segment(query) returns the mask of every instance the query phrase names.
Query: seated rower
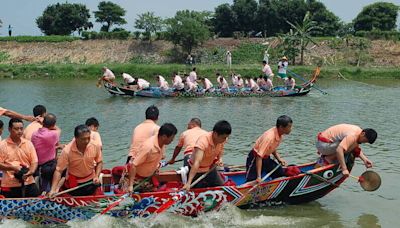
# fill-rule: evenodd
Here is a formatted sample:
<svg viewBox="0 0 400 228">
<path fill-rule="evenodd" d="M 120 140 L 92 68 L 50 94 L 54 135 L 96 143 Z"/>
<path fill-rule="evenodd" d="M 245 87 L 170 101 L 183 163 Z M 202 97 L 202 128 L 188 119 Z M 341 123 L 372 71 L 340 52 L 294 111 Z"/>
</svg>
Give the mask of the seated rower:
<svg viewBox="0 0 400 228">
<path fill-rule="evenodd" d="M 21 119 L 13 118 L 9 120 L 9 137 L 6 139 L 0 142 L 0 170 L 3 171 L 3 175 L 1 183 L 1 194 L 8 198 L 35 197 L 40 194 L 39 190 L 36 185 L 34 180 L 33 175 L 38 165 L 38 160 L 35 149 L 31 141 L 22 138 L 23 130 L 23 123 Z"/>
<path fill-rule="evenodd" d="M 183 147 L 184 149 L 184 166 L 188 166 L 188 161 L 190 157 L 193 152 L 194 148 L 196 142 L 199 137 L 208 132 L 201 128 L 201 120 L 198 118 L 192 118 L 189 122 L 187 126 L 187 130 L 182 133 L 181 134 L 177 145 L 175 148 L 173 155 L 171 159 L 168 163 L 170 164 L 174 164 L 176 158 L 182 149 Z"/>
<path fill-rule="evenodd" d="M 289 90 L 294 90 L 296 85 L 294 77 L 293 79 L 292 76 L 288 76 L 289 77 L 285 78 L 284 84 L 285 82 L 285 87 Z"/>
<path fill-rule="evenodd" d="M 179 76 L 175 71 L 173 74 L 172 85 L 173 83 L 172 87 L 177 91 L 182 91 L 184 88 L 184 86 L 181 76 Z"/>
<path fill-rule="evenodd" d="M 52 197 L 58 192 L 57 187 L 63 173 L 66 169 L 68 173 L 64 186 L 65 189 L 73 188 L 80 185 L 90 182 L 93 182 L 86 186 L 70 192 L 69 194 L 76 196 L 80 196 L 93 195 L 96 191 L 100 183 L 99 178 L 103 165 L 102 153 L 100 146 L 93 143 L 90 139 L 90 129 L 85 125 L 79 125 L 75 128 L 74 135 L 75 139 L 65 147 L 58 159 L 56 169 L 54 173 L 51 189 L 49 196 Z"/>
<path fill-rule="evenodd" d="M 190 158 L 189 163 L 190 169 L 187 182 L 183 188 L 187 190 L 190 190 L 192 182 L 204 174 L 209 172 L 205 178 L 195 185 L 194 188 L 211 187 L 220 186 L 224 184 L 221 176 L 218 171 L 215 167 L 217 165 L 222 165 L 221 162 L 224 150 L 224 145 L 232 131 L 230 123 L 224 120 L 218 122 L 213 126 L 213 131 L 206 133 L 199 137 L 194 147 L 194 151 Z M 209 173 L 210 168 L 211 170 Z"/>
<path fill-rule="evenodd" d="M 137 87 L 138 91 L 142 90 L 147 89 L 150 87 L 150 83 L 144 79 L 136 77 L 135 79 L 134 77 L 134 80 L 133 85 L 137 85 Z"/>
<path fill-rule="evenodd" d="M 267 91 L 271 91 L 273 89 L 273 85 L 272 81 L 269 77 L 265 76 L 264 75 L 264 79 L 265 83 L 263 87 L 261 87 L 262 90 Z"/>
<path fill-rule="evenodd" d="M 111 70 L 104 66 L 102 69 L 103 73 L 102 78 L 101 76 L 98 80 L 98 84 L 100 85 L 101 81 L 104 81 L 109 83 L 114 84 L 115 76 L 113 72 Z"/>
<path fill-rule="evenodd" d="M 140 148 L 139 152 L 140 151 L 131 164 L 129 164 L 129 173 L 128 192 L 133 192 L 134 185 L 138 184 L 145 179 L 152 176 L 159 168 L 159 163 L 165 156 L 166 145 L 168 145 L 173 141 L 177 131 L 176 127 L 172 124 L 168 123 L 164 123 L 160 128 L 157 135 L 153 136 L 144 142 Z M 153 187 L 152 183 L 146 183 L 146 185 L 141 185 L 137 191 L 151 191 Z"/>
<path fill-rule="evenodd" d="M 160 90 L 165 91 L 166 91 L 170 88 L 169 87 L 168 83 L 163 76 L 159 75 L 156 76 L 157 85 L 159 86 Z"/>
<path fill-rule="evenodd" d="M 232 85 L 236 87 L 238 83 L 238 79 L 239 81 L 238 77 L 241 75 L 236 75 L 235 73 L 231 73 L 231 77 Z"/>
<path fill-rule="evenodd" d="M 247 88 L 248 86 L 252 92 L 258 92 L 260 88 L 259 87 L 253 78 L 252 78 L 248 76 L 246 77 L 248 82 L 247 84 Z"/>
<path fill-rule="evenodd" d="M 372 167 L 373 164 L 361 150 L 358 146 L 363 143 L 368 143 L 373 144 L 377 137 L 377 132 L 373 129 L 370 128 L 362 129 L 358 126 L 349 124 L 340 124 L 331 127 L 322 132 L 318 134 L 317 139 L 316 146 L 318 153 L 322 156 L 319 161 L 320 165 L 330 164 L 338 161 L 341 167 L 344 176 L 349 176 L 349 172 L 346 165 L 345 158 L 344 154 L 348 153 L 352 151 L 357 152 L 356 156 L 359 156 L 364 163 L 364 165 L 368 168 Z"/>
<path fill-rule="evenodd" d="M 198 87 L 197 82 L 192 82 L 192 81 L 189 77 L 188 75 L 185 80 L 185 90 L 188 92 L 196 92 Z"/>
<path fill-rule="evenodd" d="M 135 81 L 133 77 L 130 75 L 126 73 L 122 73 L 122 75 L 125 85 L 129 86 L 128 87 L 132 85 L 134 85 L 134 81 Z"/>
<path fill-rule="evenodd" d="M 219 74 L 221 73 L 217 73 L 216 75 L 217 77 L 217 81 L 221 90 L 221 91 L 225 91 L 229 92 L 229 86 L 227 82 L 224 77 Z"/>
<path fill-rule="evenodd" d="M 209 92 L 213 92 L 215 90 L 212 83 L 211 82 L 208 78 L 203 77 L 202 76 L 201 81 L 203 85 L 203 89 L 202 92 L 204 93 Z"/>
<path fill-rule="evenodd" d="M 237 81 L 236 86 L 239 90 L 240 89 L 244 88 L 245 84 L 242 77 L 239 75 L 237 77 Z"/>
<path fill-rule="evenodd" d="M 273 154 L 276 159 L 282 166 L 287 166 L 286 161 L 281 158 L 277 150 L 283 138 L 283 135 L 291 133 L 292 124 L 292 120 L 289 116 L 283 115 L 278 118 L 276 122 L 276 126 L 266 131 L 257 139 L 253 149 L 249 152 L 246 163 L 246 178 L 247 182 L 255 180 L 260 183 L 262 179 L 262 172 L 267 173 L 274 169 L 277 165 L 275 161 L 271 159 L 270 155 Z M 284 175 L 282 167 L 281 167 L 271 174 L 271 178 L 276 178 Z"/>
</svg>

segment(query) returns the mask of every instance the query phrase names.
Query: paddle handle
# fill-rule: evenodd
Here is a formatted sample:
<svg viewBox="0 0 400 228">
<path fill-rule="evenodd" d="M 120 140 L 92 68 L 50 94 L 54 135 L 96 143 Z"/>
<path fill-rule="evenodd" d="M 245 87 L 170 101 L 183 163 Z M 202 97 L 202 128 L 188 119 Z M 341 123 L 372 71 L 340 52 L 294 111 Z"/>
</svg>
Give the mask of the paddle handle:
<svg viewBox="0 0 400 228">
<path fill-rule="evenodd" d="M 357 180 L 361 179 L 359 177 L 349 174 L 350 177 L 355 179 Z"/>
<path fill-rule="evenodd" d="M 190 188 L 191 188 L 193 187 L 203 179 L 212 171 L 216 168 L 216 165 L 214 165 L 214 166 L 201 176 L 195 180 L 195 181 L 191 183 Z"/>
<path fill-rule="evenodd" d="M 247 194 L 252 191 L 256 188 L 269 177 L 279 168 L 282 166 L 278 163 L 276 167 L 264 176 L 261 180 L 262 181 L 258 183 L 250 189 L 247 193 Z"/>
<path fill-rule="evenodd" d="M 92 182 L 94 181 L 91 181 L 77 186 L 76 187 L 65 190 L 56 194 L 51 198 L 53 198 L 66 193 L 76 190 L 83 187 L 87 186 L 94 183 Z"/>
</svg>

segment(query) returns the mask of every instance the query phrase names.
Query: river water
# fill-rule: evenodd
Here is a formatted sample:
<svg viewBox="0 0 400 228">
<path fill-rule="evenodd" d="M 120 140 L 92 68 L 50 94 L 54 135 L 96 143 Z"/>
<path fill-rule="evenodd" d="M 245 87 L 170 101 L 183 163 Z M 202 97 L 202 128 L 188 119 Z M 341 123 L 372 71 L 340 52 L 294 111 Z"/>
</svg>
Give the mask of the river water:
<svg viewBox="0 0 400 228">
<path fill-rule="evenodd" d="M 118 97 L 109 95 L 104 89 L 96 88 L 95 81 L 78 79 L 68 80 L 16 80 L 0 79 L 0 106 L 27 114 L 32 112 L 33 105 L 44 104 L 49 112 L 56 114 L 58 118 L 57 124 L 62 130 L 62 141 L 66 142 L 73 137 L 73 130 L 76 125 L 83 124 L 86 119 L 93 116 L 99 120 L 101 134 L 103 142 L 105 166 L 109 168 L 125 162 L 130 141 L 132 128 L 144 120 L 144 111 L 150 105 L 156 105 L 161 110 L 159 123 L 170 122 L 177 126 L 179 133 L 185 130 L 188 120 L 193 117 L 199 117 L 203 122 L 203 127 L 209 131 L 217 120 L 226 119 L 232 124 L 233 132 L 226 147 L 224 158 L 225 164 L 243 164 L 248 152 L 259 135 L 274 125 L 277 117 L 283 114 L 291 116 L 294 122 L 293 132 L 286 137 L 279 150 L 282 156 L 292 165 L 316 160 L 314 141 L 317 133 L 332 125 L 340 123 L 350 123 L 376 129 L 378 133 L 378 138 L 374 145 L 362 145 L 364 151 L 374 163 L 374 170 L 379 173 L 382 179 L 382 186 L 376 192 L 364 192 L 355 180 L 349 179 L 340 187 L 323 198 L 308 204 L 283 206 L 253 210 L 241 210 L 228 205 L 221 211 L 208 213 L 195 218 L 191 218 L 172 215 L 162 215 L 154 219 L 124 220 L 102 217 L 94 221 L 74 221 L 67 224 L 73 227 L 117 227 L 121 226 L 144 227 L 154 226 L 197 227 L 322 227 L 396 227 L 398 208 L 400 202 L 399 161 L 400 135 L 397 123 L 399 114 L 400 98 L 400 81 L 396 80 L 341 81 L 331 80 L 323 80 L 317 85 L 329 94 L 325 96 L 316 90 L 304 97 L 284 98 L 184 98 L 161 99 Z M 6 220 L 2 226 L 24 227 L 31 226 L 22 221 Z M 362 163 L 358 161 L 353 171 L 353 175 L 360 175 L 365 169 Z M 168 148 L 167 155 L 169 159 L 177 142 L 177 138 Z M 5 130 L 3 138 L 9 133 Z M 1 118 L 6 124 L 7 118 Z"/>
</svg>

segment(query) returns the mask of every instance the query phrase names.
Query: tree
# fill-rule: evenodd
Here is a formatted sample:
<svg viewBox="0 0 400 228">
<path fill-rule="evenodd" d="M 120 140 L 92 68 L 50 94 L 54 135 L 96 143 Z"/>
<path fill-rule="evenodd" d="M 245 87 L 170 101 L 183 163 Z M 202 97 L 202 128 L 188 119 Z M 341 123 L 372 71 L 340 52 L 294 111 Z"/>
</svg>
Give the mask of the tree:
<svg viewBox="0 0 400 228">
<path fill-rule="evenodd" d="M 400 7 L 392 3 L 382 2 L 376 2 L 378 3 L 371 4 L 363 8 L 363 9 L 357 16 L 353 21 L 354 23 L 354 27 L 355 31 L 370 31 L 375 29 L 383 31 L 388 31 L 396 29 L 397 14 Z"/>
<path fill-rule="evenodd" d="M 147 12 L 142 14 L 138 15 L 139 17 L 135 22 L 135 28 L 144 30 L 144 34 L 145 38 L 149 40 L 151 43 L 151 36 L 162 29 L 163 24 L 163 20 L 161 18 L 154 15 L 154 12 Z"/>
<path fill-rule="evenodd" d="M 232 36 L 234 31 L 235 31 L 236 21 L 236 16 L 230 5 L 226 3 L 215 8 L 215 13 L 212 22 L 214 28 L 214 32 L 218 34 L 219 36 L 224 37 L 230 37 Z"/>
<path fill-rule="evenodd" d="M 191 54 L 192 50 L 197 46 L 206 41 L 210 36 L 209 28 L 206 24 L 207 20 L 209 20 L 210 13 L 206 12 L 198 12 L 186 10 L 182 11 L 178 11 L 174 18 L 170 18 L 166 20 L 167 28 L 166 36 L 168 40 L 172 42 L 176 45 L 180 45 L 187 54 Z"/>
<path fill-rule="evenodd" d="M 86 30 L 93 27 L 93 23 L 89 22 L 90 14 L 88 10 L 85 5 L 81 4 L 77 4 L 63 3 L 64 4 L 56 3 L 58 4 L 48 6 L 44 11 L 42 16 L 38 17 L 36 20 L 36 22 L 41 31 L 47 35 L 68 35 L 75 31 L 81 32 L 82 30 Z"/>
<path fill-rule="evenodd" d="M 279 16 L 278 18 L 276 7 L 272 4 L 270 0 L 260 0 L 259 3 L 257 11 L 257 19 L 256 17 L 257 24 L 257 28 L 256 26 L 257 31 L 263 31 L 265 36 L 272 36 L 279 32 L 279 28 L 280 27 L 276 26 L 279 22 Z"/>
<path fill-rule="evenodd" d="M 307 6 L 304 0 L 288 0 L 284 1 L 280 0 L 271 0 L 271 4 L 274 8 L 278 17 L 276 23 L 275 21 L 274 31 L 278 31 L 275 33 L 287 33 L 292 27 L 285 21 L 289 21 L 292 23 L 297 24 L 301 24 L 307 12 Z"/>
<path fill-rule="evenodd" d="M 232 9 L 236 15 L 237 21 L 237 29 L 240 31 L 248 32 L 254 30 L 255 30 L 256 24 L 256 20 L 257 6 L 258 6 L 256 1 L 254 0 L 234 0 L 232 7 Z"/>
<path fill-rule="evenodd" d="M 101 31 L 103 31 L 108 32 L 110 29 L 112 25 L 122 25 L 127 23 L 123 16 L 125 16 L 126 11 L 123 8 L 116 4 L 111 2 L 101 1 L 98 6 L 99 11 L 94 11 L 96 22 L 104 23 L 106 24 L 102 26 Z"/>
<path fill-rule="evenodd" d="M 304 51 L 309 43 L 311 42 L 317 45 L 317 43 L 311 38 L 311 34 L 316 30 L 321 29 L 320 27 L 315 24 L 317 24 L 316 22 L 311 20 L 310 18 L 310 14 L 311 13 L 307 12 L 301 24 L 298 23 L 294 24 L 288 21 L 287 22 L 294 30 L 295 31 L 294 36 L 299 40 L 300 56 L 301 54 L 300 64 L 303 65 L 304 61 Z"/>
<path fill-rule="evenodd" d="M 316 22 L 319 27 L 321 27 L 321 29 L 320 30 L 316 30 L 312 35 L 317 36 L 333 36 L 337 35 L 337 31 L 341 28 L 341 23 L 339 18 L 335 14 L 328 10 L 324 4 L 315 0 L 307 0 L 307 5 L 308 11 L 311 13 L 310 18 L 311 20 Z"/>
</svg>

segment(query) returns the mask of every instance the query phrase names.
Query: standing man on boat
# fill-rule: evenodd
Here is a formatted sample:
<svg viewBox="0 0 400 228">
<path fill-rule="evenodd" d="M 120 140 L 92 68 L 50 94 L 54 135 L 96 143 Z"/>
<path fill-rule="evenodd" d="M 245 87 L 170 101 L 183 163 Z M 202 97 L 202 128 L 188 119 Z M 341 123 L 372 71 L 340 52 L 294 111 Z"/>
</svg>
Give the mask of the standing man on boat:
<svg viewBox="0 0 400 228">
<path fill-rule="evenodd" d="M 377 137 L 377 133 L 374 129 L 368 128 L 362 129 L 358 126 L 349 124 L 340 124 L 331 127 L 322 132 L 317 135 L 316 149 L 317 148 L 319 154 L 321 154 L 320 163 L 323 165 L 332 163 L 339 162 L 342 170 L 343 175 L 347 177 L 349 176 L 349 172 L 346 165 L 344 154 L 352 152 L 362 160 L 367 168 L 371 168 L 373 164 L 362 151 L 359 145 L 365 143 L 373 144 Z"/>
<path fill-rule="evenodd" d="M 43 126 L 42 123 L 44 117 L 47 113 L 46 107 L 42 105 L 36 105 L 33 109 L 33 114 L 34 116 L 37 120 L 34 121 L 27 126 L 24 130 L 23 137 L 28 140 L 31 140 L 32 134 Z"/>
<path fill-rule="evenodd" d="M 21 119 L 11 118 L 9 122 L 9 137 L 6 139 L 0 142 L 0 170 L 3 171 L 3 177 L 1 183 L 1 194 L 8 198 L 35 197 L 40 194 L 34 180 L 33 175 L 38 165 L 38 160 L 35 149 L 32 143 L 22 137 L 23 131 L 23 123 Z"/>
<path fill-rule="evenodd" d="M 278 75 L 281 79 L 286 80 L 287 78 L 287 76 L 288 60 L 286 56 L 283 56 L 279 62 L 278 63 Z"/>
<path fill-rule="evenodd" d="M 207 133 L 207 131 L 203 130 L 201 127 L 201 120 L 198 118 L 192 118 L 189 122 L 187 126 L 187 130 L 182 133 L 181 132 L 177 146 L 176 146 L 172 157 L 168 163 L 170 164 L 174 164 L 176 158 L 182 149 L 183 147 L 184 149 L 184 166 L 189 166 L 188 161 L 192 153 L 193 153 L 194 147 L 197 141 L 200 136 Z"/>
<path fill-rule="evenodd" d="M 99 86 L 102 80 L 109 83 L 113 84 L 115 79 L 115 75 L 114 74 L 111 70 L 104 66 L 102 69 L 103 73 L 102 77 L 98 79 L 98 84 Z"/>
<path fill-rule="evenodd" d="M 266 76 L 272 79 L 270 80 L 272 80 L 274 75 L 271 68 L 264 59 L 262 62 L 263 66 L 262 71 L 262 73 Z"/>
<path fill-rule="evenodd" d="M 63 147 L 59 145 L 60 132 L 56 128 L 56 115 L 49 113 L 44 116 L 43 123 L 43 127 L 39 129 L 35 132 L 32 135 L 31 141 L 35 148 L 38 159 L 38 167 L 37 171 L 40 178 L 40 192 L 48 192 L 50 191 L 53 174 L 56 168 L 57 160 L 56 161 L 57 148 Z"/>
<path fill-rule="evenodd" d="M 292 127 L 293 120 L 288 116 L 283 115 L 278 118 L 276 122 L 276 126 L 266 131 L 257 139 L 253 148 L 249 153 L 247 158 L 246 165 L 246 181 L 248 182 L 254 180 L 261 183 L 262 177 L 262 172 L 268 173 L 272 170 L 278 165 L 275 161 L 270 158 L 271 153 L 275 158 L 282 166 L 286 166 L 287 164 L 285 160 L 281 158 L 277 150 L 280 144 L 283 139 L 283 135 L 290 134 Z M 281 166 L 271 176 L 274 178 L 279 177 L 285 175 Z"/>
<path fill-rule="evenodd" d="M 58 191 L 57 186 L 61 178 L 62 173 L 67 169 L 67 177 L 63 187 L 66 189 L 72 188 L 91 182 L 91 183 L 86 186 L 68 193 L 74 196 L 80 196 L 93 195 L 96 191 L 100 183 L 99 178 L 103 165 L 103 160 L 100 146 L 93 143 L 90 139 L 90 129 L 85 125 L 78 125 L 74 131 L 74 138 L 63 150 L 57 162 L 57 165 L 53 177 L 51 190 L 49 194 L 50 197 L 54 196 Z"/>
<path fill-rule="evenodd" d="M 24 115 L 11 110 L 10 110 L 0 107 L 0 116 L 6 116 L 10 118 L 16 118 L 24 120 L 31 122 L 36 120 L 36 118 L 34 116 Z"/>
<path fill-rule="evenodd" d="M 205 133 L 198 138 L 194 147 L 194 151 L 189 160 L 189 165 L 190 169 L 187 182 L 183 188 L 187 190 L 190 190 L 192 182 L 204 174 L 209 172 L 205 178 L 194 186 L 194 188 L 209 187 L 220 186 L 224 184 L 221 176 L 216 168 L 217 165 L 221 165 L 221 161 L 223 154 L 224 150 L 224 146 L 232 130 L 230 123 L 224 120 L 221 120 L 216 123 L 213 128 L 213 131 Z"/>
<path fill-rule="evenodd" d="M 143 143 L 145 141 L 151 137 L 158 134 L 159 128 L 160 128 L 157 124 L 158 119 L 159 115 L 159 111 L 157 107 L 153 105 L 149 106 L 146 110 L 145 115 L 146 120 L 144 121 L 133 129 L 132 134 L 131 143 L 128 156 L 126 163 L 129 163 L 129 161 L 137 156 L 140 150 L 139 150 Z"/>
<path fill-rule="evenodd" d="M 160 167 L 160 162 L 165 156 L 166 145 L 168 145 L 173 141 L 177 131 L 176 127 L 170 123 L 166 123 L 162 125 L 157 134 L 151 137 L 144 142 L 141 146 L 139 150 L 140 151 L 131 164 L 129 164 L 129 179 L 128 192 L 133 192 L 133 186 L 137 184 L 141 181 L 152 176 Z M 138 191 L 148 191 L 153 189 L 154 183 L 153 182 L 141 187 Z"/>
</svg>

